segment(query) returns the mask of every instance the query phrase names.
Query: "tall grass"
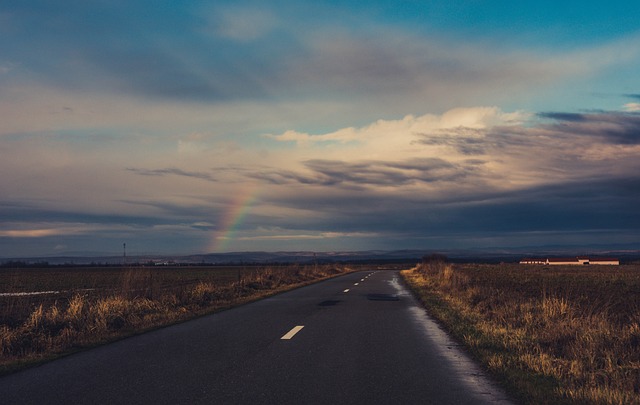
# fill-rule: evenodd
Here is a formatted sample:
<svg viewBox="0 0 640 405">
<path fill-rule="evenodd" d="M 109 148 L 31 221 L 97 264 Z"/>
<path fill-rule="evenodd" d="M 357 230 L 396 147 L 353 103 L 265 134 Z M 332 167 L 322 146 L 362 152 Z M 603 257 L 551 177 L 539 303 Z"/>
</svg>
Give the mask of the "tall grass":
<svg viewBox="0 0 640 405">
<path fill-rule="evenodd" d="M 530 266 L 497 266 L 434 264 L 428 263 L 402 273 L 433 315 L 449 328 L 451 332 L 526 404 L 640 404 L 640 268 L 579 268 L 546 269 Z"/>
<path fill-rule="evenodd" d="M 120 287 L 106 292 L 95 291 L 75 294 L 64 300 L 37 304 L 19 323 L 20 315 L 4 314 L 13 321 L 0 323 L 0 373 L 10 372 L 23 364 L 35 362 L 71 351 L 176 322 L 252 300 L 331 276 L 350 271 L 350 269 L 331 266 L 288 266 L 284 267 L 265 267 L 239 276 L 237 281 L 218 284 L 208 281 L 168 288 L 160 289 L 150 272 L 139 269 L 132 269 L 123 274 Z"/>
</svg>

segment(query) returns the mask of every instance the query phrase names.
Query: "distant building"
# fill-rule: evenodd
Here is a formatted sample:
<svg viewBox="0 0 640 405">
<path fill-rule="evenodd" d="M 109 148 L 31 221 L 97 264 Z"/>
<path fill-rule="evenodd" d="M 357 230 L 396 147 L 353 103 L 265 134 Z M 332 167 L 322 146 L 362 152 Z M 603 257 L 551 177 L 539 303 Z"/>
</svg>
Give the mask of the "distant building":
<svg viewBox="0 0 640 405">
<path fill-rule="evenodd" d="M 593 258 L 589 260 L 589 263 L 583 263 L 586 264 L 609 265 L 618 265 L 620 264 L 619 259 L 613 258 Z"/>
<path fill-rule="evenodd" d="M 619 259 L 615 258 L 593 258 L 581 256 L 580 257 L 570 258 L 524 258 L 518 263 L 523 264 L 531 264 L 554 265 L 588 265 L 592 264 L 597 265 L 619 265 Z"/>
<path fill-rule="evenodd" d="M 545 264 L 550 265 L 580 265 L 584 263 L 588 263 L 588 261 L 584 262 L 580 260 L 576 257 L 577 258 L 548 258 Z"/>
<path fill-rule="evenodd" d="M 520 261 L 520 264 L 546 264 L 546 259 L 527 258 L 525 258 Z"/>
</svg>

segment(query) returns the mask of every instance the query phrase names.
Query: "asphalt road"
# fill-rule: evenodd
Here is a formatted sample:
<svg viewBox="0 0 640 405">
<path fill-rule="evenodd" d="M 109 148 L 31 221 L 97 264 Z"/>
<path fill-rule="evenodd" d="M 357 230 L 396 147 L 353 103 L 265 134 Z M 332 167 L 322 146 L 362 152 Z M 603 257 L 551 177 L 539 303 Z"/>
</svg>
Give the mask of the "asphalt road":
<svg viewBox="0 0 640 405">
<path fill-rule="evenodd" d="M 74 355 L 0 379 L 0 404 L 351 404 L 508 404 L 508 400 L 429 318 L 405 289 L 395 271 L 372 271 L 354 273 L 312 285 L 244 306 L 138 336 Z"/>
</svg>

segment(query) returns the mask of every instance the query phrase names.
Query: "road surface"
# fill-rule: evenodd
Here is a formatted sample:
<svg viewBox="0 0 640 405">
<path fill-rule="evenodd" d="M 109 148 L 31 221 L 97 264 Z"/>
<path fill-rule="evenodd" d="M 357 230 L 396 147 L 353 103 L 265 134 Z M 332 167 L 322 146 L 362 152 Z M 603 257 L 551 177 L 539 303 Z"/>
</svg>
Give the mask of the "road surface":
<svg viewBox="0 0 640 405">
<path fill-rule="evenodd" d="M 511 403 L 429 318 L 404 288 L 396 271 L 372 271 L 349 274 L 236 308 L 90 350 L 8 376 L 0 378 L 0 404 L 359 404 L 506 404 Z"/>
</svg>

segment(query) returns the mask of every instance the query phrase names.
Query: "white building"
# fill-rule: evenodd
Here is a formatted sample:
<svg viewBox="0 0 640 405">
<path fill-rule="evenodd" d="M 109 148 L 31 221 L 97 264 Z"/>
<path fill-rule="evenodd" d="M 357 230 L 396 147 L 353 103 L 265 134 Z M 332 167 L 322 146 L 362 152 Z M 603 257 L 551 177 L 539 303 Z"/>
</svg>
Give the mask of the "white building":
<svg viewBox="0 0 640 405">
<path fill-rule="evenodd" d="M 619 265 L 619 259 L 613 258 L 593 258 L 581 256 L 582 257 L 568 258 L 548 258 L 544 259 L 540 258 L 526 258 L 521 260 L 519 264 L 532 264 L 555 265 L 591 265 L 589 264 L 598 265 Z"/>
</svg>

